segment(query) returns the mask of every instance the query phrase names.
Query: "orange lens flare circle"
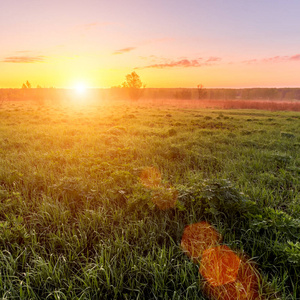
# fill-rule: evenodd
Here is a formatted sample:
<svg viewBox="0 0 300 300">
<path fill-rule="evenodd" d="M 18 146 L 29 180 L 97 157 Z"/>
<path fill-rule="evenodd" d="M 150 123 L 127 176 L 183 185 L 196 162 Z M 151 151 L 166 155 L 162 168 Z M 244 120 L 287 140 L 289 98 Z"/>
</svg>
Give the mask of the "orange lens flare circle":
<svg viewBox="0 0 300 300">
<path fill-rule="evenodd" d="M 157 168 L 153 167 L 148 167 L 143 169 L 140 175 L 140 179 L 143 185 L 148 188 L 155 188 L 159 186 L 161 184 L 162 178 L 160 171 Z"/>
<path fill-rule="evenodd" d="M 181 246 L 184 252 L 196 263 L 200 263 L 199 272 L 202 276 L 204 280 L 203 285 L 203 292 L 211 299 L 233 300 L 240 299 L 250 300 L 261 299 L 259 291 L 259 285 L 261 281 L 260 276 L 255 267 L 254 263 L 246 260 L 245 256 L 239 256 L 226 245 L 220 245 L 221 235 L 208 223 L 204 221 L 198 223 L 192 224 L 185 227 L 181 241 Z"/>
<path fill-rule="evenodd" d="M 221 240 L 221 236 L 211 225 L 204 221 L 198 223 L 192 224 L 185 227 L 181 241 L 181 247 L 190 258 L 194 260 L 200 259 L 204 251 L 209 248 L 218 244 Z"/>
<path fill-rule="evenodd" d="M 241 260 L 228 246 L 224 245 L 219 246 L 207 249 L 204 251 L 201 259 L 201 263 L 199 271 L 204 278 L 213 286 L 218 286 L 227 284 L 236 280 Z"/>
<path fill-rule="evenodd" d="M 253 263 L 251 263 L 242 258 L 239 264 L 238 272 L 234 281 L 228 282 L 222 285 L 213 286 L 212 282 L 208 281 L 204 284 L 204 292 L 208 297 L 212 299 L 233 300 L 240 299 L 251 300 L 262 299 L 259 292 L 259 288 L 260 276 Z M 234 272 L 231 270 L 226 274 L 231 273 L 227 280 L 230 281 L 230 277 L 235 278 Z"/>
</svg>

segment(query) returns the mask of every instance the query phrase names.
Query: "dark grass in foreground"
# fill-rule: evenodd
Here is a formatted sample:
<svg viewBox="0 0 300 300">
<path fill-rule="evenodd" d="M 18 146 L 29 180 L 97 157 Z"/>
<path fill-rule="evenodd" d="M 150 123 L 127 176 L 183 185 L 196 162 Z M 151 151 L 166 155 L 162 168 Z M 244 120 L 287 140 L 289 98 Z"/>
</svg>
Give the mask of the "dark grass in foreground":
<svg viewBox="0 0 300 300">
<path fill-rule="evenodd" d="M 296 112 L 273 112 L 261 111 L 184 109 L 123 104 L 79 108 L 34 106 L 24 103 L 4 104 L 0 113 L 0 297 L 8 299 L 205 299 L 202 293 L 203 278 L 199 274 L 199 265 L 193 263 L 182 251 L 180 243 L 185 226 L 205 220 L 213 225 L 223 237 L 223 243 L 238 253 L 242 253 L 256 262 L 262 277 L 261 293 L 265 299 L 298 299 L 300 292 L 298 276 L 300 265 L 300 219 L 299 189 L 300 159 L 300 115 Z M 158 169 L 162 177 L 162 188 L 151 189 L 139 179 L 144 169 L 149 167 Z M 160 210 L 151 200 L 172 198 L 176 194 L 179 200 L 174 208 Z"/>
</svg>

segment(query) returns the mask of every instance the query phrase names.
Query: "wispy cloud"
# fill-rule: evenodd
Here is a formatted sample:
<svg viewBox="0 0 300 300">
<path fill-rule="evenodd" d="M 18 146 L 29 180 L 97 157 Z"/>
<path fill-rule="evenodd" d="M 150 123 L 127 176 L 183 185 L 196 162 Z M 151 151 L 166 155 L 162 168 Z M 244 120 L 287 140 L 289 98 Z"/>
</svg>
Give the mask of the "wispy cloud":
<svg viewBox="0 0 300 300">
<path fill-rule="evenodd" d="M 291 56 L 290 55 L 289 60 L 295 60 L 293 61 L 297 60 L 298 61 L 299 60 L 300 62 L 300 54 L 296 54 L 296 55 Z"/>
<path fill-rule="evenodd" d="M 257 59 L 252 59 L 248 60 L 242 61 L 242 63 L 249 64 L 254 64 L 259 62 L 259 60 Z"/>
<path fill-rule="evenodd" d="M 163 69 L 164 68 L 184 67 L 185 68 L 195 67 L 199 67 L 211 65 L 221 60 L 221 58 L 217 57 L 209 57 L 211 58 L 203 59 L 205 58 L 189 59 L 185 58 L 173 61 L 169 61 L 165 60 L 165 62 L 160 63 L 152 64 L 142 67 L 138 67 L 135 69 L 155 68 Z"/>
<path fill-rule="evenodd" d="M 1 61 L 3 62 L 12 63 L 37 63 L 44 62 L 45 60 L 45 56 L 41 56 L 42 55 L 38 56 L 12 56 L 4 58 L 5 59 Z"/>
<path fill-rule="evenodd" d="M 181 59 L 183 60 L 174 61 L 167 63 L 154 64 L 143 67 L 141 68 L 165 68 L 182 67 L 197 67 L 201 66 L 201 62 L 200 64 L 199 60 L 195 60 Z"/>
<path fill-rule="evenodd" d="M 210 57 L 205 61 L 208 62 L 214 62 L 221 61 L 221 58 L 219 57 Z"/>
<path fill-rule="evenodd" d="M 261 59 L 252 59 L 243 61 L 243 63 L 249 64 L 264 63 L 277 63 L 291 61 L 300 61 L 300 54 L 295 54 L 297 55 L 287 56 L 277 56 L 269 57 Z"/>
<path fill-rule="evenodd" d="M 264 58 L 262 61 L 267 63 L 272 62 L 274 62 L 275 63 L 284 61 L 289 60 L 289 57 L 287 56 L 276 56 L 272 57 Z"/>
<path fill-rule="evenodd" d="M 127 53 L 136 49 L 136 47 L 126 47 L 128 48 L 123 48 L 115 51 L 114 53 L 113 51 L 113 55 L 117 55 Z"/>
</svg>

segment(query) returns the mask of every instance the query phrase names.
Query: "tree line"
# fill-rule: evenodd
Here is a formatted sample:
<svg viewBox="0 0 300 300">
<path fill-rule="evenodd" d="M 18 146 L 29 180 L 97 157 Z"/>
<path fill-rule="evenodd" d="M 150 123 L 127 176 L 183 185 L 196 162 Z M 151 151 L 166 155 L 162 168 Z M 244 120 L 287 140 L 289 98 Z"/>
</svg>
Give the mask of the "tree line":
<svg viewBox="0 0 300 300">
<path fill-rule="evenodd" d="M 136 72 L 131 72 L 125 76 L 125 80 L 121 85 L 112 87 L 107 89 L 97 89 L 89 93 L 89 97 L 96 97 L 107 100 L 124 100 L 129 99 L 135 102 L 142 97 L 146 99 L 165 99 L 188 100 L 275 100 L 300 100 L 300 88 L 241 88 L 237 89 L 227 88 L 205 88 L 202 84 L 198 84 L 196 88 L 146 88 L 146 86 L 141 80 L 139 76 Z M 0 101 L 9 100 L 31 100 L 42 103 L 46 99 L 62 99 L 68 96 L 67 89 L 43 88 L 39 85 L 34 89 L 28 79 L 21 87 L 21 89 L 0 89 Z"/>
</svg>

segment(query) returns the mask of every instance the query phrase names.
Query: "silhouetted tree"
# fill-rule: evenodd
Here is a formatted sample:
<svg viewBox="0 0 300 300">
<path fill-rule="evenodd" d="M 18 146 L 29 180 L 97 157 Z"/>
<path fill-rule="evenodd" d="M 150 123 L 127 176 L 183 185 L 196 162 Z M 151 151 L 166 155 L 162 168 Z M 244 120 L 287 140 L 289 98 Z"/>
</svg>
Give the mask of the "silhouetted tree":
<svg viewBox="0 0 300 300">
<path fill-rule="evenodd" d="M 26 83 L 23 83 L 22 88 L 22 89 L 31 88 L 32 87 L 30 82 L 27 80 Z"/>
<path fill-rule="evenodd" d="M 122 87 L 127 89 L 130 98 L 135 101 L 139 99 L 142 95 L 145 87 L 145 84 L 142 83 L 139 76 L 136 72 L 132 72 L 132 73 L 126 75 L 126 79 L 124 83 L 123 82 Z"/>
<path fill-rule="evenodd" d="M 207 94 L 206 89 L 205 90 L 202 84 L 198 84 L 197 86 L 198 92 L 198 99 L 202 99 L 205 98 L 206 94 Z"/>
</svg>

